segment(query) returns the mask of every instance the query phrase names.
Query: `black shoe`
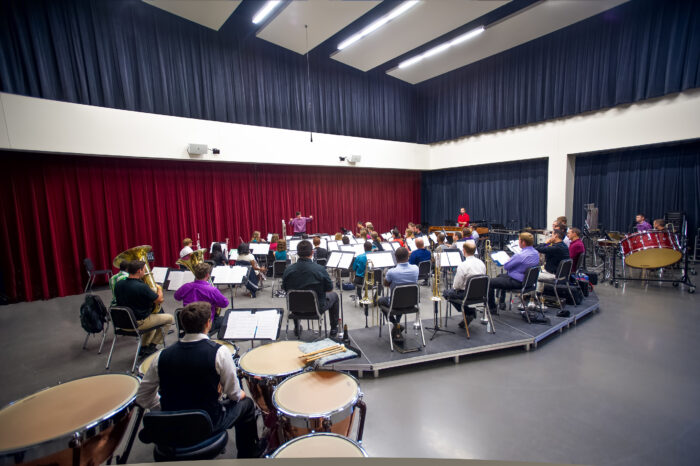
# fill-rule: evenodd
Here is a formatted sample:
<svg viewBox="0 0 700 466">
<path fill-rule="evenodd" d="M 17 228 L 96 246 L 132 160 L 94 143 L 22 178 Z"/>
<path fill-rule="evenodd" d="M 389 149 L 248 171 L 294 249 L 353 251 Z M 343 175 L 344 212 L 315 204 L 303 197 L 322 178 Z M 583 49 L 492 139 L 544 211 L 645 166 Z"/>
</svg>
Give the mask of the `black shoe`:
<svg viewBox="0 0 700 466">
<path fill-rule="evenodd" d="M 568 310 L 561 310 L 556 314 L 558 318 L 559 317 L 569 317 L 570 315 L 570 311 Z"/>
<path fill-rule="evenodd" d="M 501 310 L 506 310 L 506 306 L 505 302 L 500 302 L 498 305 L 498 309 Z"/>
<path fill-rule="evenodd" d="M 149 345 L 141 348 L 139 352 L 139 356 L 144 357 L 146 357 L 156 352 L 157 350 L 155 346 L 156 345 Z"/>
<path fill-rule="evenodd" d="M 331 328 L 329 335 L 331 339 L 332 338 L 337 337 L 338 333 L 338 328 Z"/>
<path fill-rule="evenodd" d="M 266 438 L 263 438 L 258 441 L 255 451 L 255 456 L 253 457 L 260 458 L 264 457 L 264 456 L 267 451 L 267 447 L 268 443 Z"/>
<path fill-rule="evenodd" d="M 295 325 L 294 328 L 294 335 L 297 337 L 299 337 L 301 333 L 301 330 L 300 325 Z"/>
<path fill-rule="evenodd" d="M 459 328 L 464 329 L 465 329 L 465 325 L 464 320 L 460 320 L 458 324 Z"/>
</svg>

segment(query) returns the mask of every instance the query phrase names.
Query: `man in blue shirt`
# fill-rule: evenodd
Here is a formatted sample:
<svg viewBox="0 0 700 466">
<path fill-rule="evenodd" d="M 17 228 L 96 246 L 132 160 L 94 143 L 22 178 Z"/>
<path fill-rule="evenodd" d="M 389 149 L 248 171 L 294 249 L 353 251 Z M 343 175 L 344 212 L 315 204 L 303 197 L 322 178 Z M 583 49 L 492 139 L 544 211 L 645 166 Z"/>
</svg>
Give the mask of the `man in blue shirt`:
<svg viewBox="0 0 700 466">
<path fill-rule="evenodd" d="M 418 276 L 418 267 L 408 263 L 409 255 L 408 250 L 404 247 L 400 247 L 395 251 L 395 255 L 397 262 L 397 266 L 387 272 L 384 278 L 383 285 L 390 287 L 391 293 L 396 286 L 410 284 L 417 284 Z M 401 315 L 391 315 L 390 320 L 394 325 L 392 332 L 392 337 L 396 342 L 402 339 L 401 333 L 404 329 L 400 324 Z M 380 306 L 390 306 L 391 300 L 390 296 L 381 298 L 377 301 Z"/>
<path fill-rule="evenodd" d="M 488 300 L 489 307 L 492 313 L 497 314 L 495 299 L 495 290 L 500 289 L 499 302 L 499 309 L 505 310 L 505 296 L 506 290 L 520 289 L 525 278 L 525 274 L 528 269 L 539 265 L 539 253 L 533 248 L 534 242 L 534 238 L 532 234 L 528 233 L 521 233 L 519 237 L 519 246 L 523 250 L 515 255 L 503 266 L 507 273 L 501 274 L 490 281 Z"/>
<path fill-rule="evenodd" d="M 424 246 L 424 240 L 418 237 L 415 241 L 416 248 L 410 255 L 409 264 L 417 266 L 420 262 L 427 261 L 431 260 L 431 254 Z"/>
</svg>

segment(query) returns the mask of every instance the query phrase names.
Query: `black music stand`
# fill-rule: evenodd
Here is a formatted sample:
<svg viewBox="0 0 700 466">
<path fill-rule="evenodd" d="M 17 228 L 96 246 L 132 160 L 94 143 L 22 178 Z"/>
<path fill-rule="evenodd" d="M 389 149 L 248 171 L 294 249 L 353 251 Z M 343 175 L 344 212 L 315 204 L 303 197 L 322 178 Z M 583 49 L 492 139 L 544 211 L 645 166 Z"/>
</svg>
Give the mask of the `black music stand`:
<svg viewBox="0 0 700 466">
<path fill-rule="evenodd" d="M 233 266 L 228 269 L 232 270 L 236 267 L 241 267 L 246 268 L 245 273 L 236 275 L 232 272 L 223 277 L 220 275 L 212 277 L 212 283 L 214 286 L 221 285 L 225 285 L 229 286 L 231 296 L 230 303 L 230 308 L 233 309 L 234 291 L 235 286 L 245 283 L 250 272 L 250 266 Z"/>
</svg>

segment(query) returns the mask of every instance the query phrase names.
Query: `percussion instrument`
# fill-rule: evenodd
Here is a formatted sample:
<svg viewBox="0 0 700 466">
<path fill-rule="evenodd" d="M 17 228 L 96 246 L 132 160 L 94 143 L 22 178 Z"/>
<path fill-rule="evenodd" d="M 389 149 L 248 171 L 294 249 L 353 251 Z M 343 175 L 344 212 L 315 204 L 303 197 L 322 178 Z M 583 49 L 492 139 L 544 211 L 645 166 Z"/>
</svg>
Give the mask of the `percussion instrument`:
<svg viewBox="0 0 700 466">
<path fill-rule="evenodd" d="M 678 243 L 676 235 L 667 231 L 647 231 L 628 235 L 620 241 L 620 245 L 626 266 L 641 268 L 657 268 L 666 267 L 679 261 L 682 257 L 681 249 Z"/>
<path fill-rule="evenodd" d="M 269 456 L 272 458 L 324 458 L 334 457 L 339 458 L 362 457 L 368 457 L 367 453 L 359 444 L 352 440 L 336 434 L 330 433 L 314 433 L 292 439 L 280 447 Z"/>
<path fill-rule="evenodd" d="M 163 350 L 159 350 L 145 358 L 139 366 L 138 372 L 143 378 L 150 367 L 155 357 Z M 212 340 L 215 342 L 227 348 L 231 353 L 233 358 L 237 353 L 237 348 L 230 343 L 222 340 Z"/>
<path fill-rule="evenodd" d="M 106 374 L 83 378 L 48 388 L 16 401 L 0 410 L 0 464 L 42 465 L 46 464 L 84 466 L 101 464 L 111 457 L 119 444 L 131 418 L 135 406 L 134 402 L 139 385 L 138 378 L 123 374 Z"/>
<path fill-rule="evenodd" d="M 239 360 L 239 368 L 242 378 L 246 380 L 251 395 L 258 406 L 267 414 L 274 412 L 272 401 L 274 387 L 288 377 L 303 371 L 305 367 L 304 361 L 298 357 L 303 354 L 299 347 L 299 343 L 292 341 L 280 341 L 250 349 Z"/>
<path fill-rule="evenodd" d="M 599 238 L 597 241 L 598 245 L 602 247 L 618 247 L 621 241 L 609 240 L 605 238 Z"/>
<path fill-rule="evenodd" d="M 351 431 L 356 407 L 359 406 L 361 413 L 357 440 L 361 440 L 366 408 L 361 400 L 362 396 L 357 380 L 352 376 L 336 371 L 320 370 L 298 374 L 290 377 L 278 385 L 274 392 L 272 401 L 280 420 L 281 434 L 287 440 L 313 432 L 323 431 L 336 433 L 348 437 Z"/>
</svg>

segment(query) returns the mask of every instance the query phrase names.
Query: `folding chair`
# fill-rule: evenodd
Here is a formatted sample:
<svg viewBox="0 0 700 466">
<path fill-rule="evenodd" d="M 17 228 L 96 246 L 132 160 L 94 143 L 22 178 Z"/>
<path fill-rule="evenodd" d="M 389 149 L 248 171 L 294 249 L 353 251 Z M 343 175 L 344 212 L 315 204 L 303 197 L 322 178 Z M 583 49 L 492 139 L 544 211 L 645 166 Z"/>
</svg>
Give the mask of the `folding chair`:
<svg viewBox="0 0 700 466">
<path fill-rule="evenodd" d="M 85 258 L 83 262 L 86 268 L 88 276 L 88 281 L 85 288 L 84 292 L 86 293 L 92 290 L 92 286 L 94 283 L 96 277 L 100 275 L 105 275 L 108 282 L 112 275 L 112 269 L 95 270 L 95 266 L 90 258 Z"/>
<path fill-rule="evenodd" d="M 389 327 L 389 339 L 391 351 L 394 351 L 393 341 L 391 337 L 391 326 L 390 315 L 397 315 L 403 316 L 405 320 L 405 327 L 408 328 L 406 315 L 416 313 L 416 319 L 419 323 L 421 333 L 422 347 L 426 347 L 422 323 L 420 319 L 420 315 L 419 296 L 420 292 L 417 284 L 398 285 L 393 289 L 389 306 L 379 305 L 382 311 L 380 317 L 381 321 L 385 319 Z M 410 349 L 398 350 L 401 352 L 418 351 L 420 347 Z M 380 322 L 379 329 L 379 337 L 381 337 L 383 322 Z"/>
<path fill-rule="evenodd" d="M 109 369 L 114 348 L 118 335 L 133 337 L 137 337 L 138 341 L 136 352 L 130 373 L 134 373 L 141 346 L 141 336 L 145 333 L 159 329 L 163 335 L 163 346 L 166 347 L 165 338 L 165 332 L 163 327 L 168 324 L 158 325 L 145 330 L 138 330 L 137 320 L 131 308 L 123 306 L 114 306 L 110 308 L 110 315 L 112 322 L 112 326 L 114 333 L 113 341 L 107 363 L 105 369 Z"/>
<path fill-rule="evenodd" d="M 300 320 L 306 320 L 308 325 L 309 321 L 317 320 L 319 327 L 319 333 L 320 335 L 321 323 L 322 320 L 326 338 L 328 334 L 326 318 L 326 314 L 320 310 L 316 293 L 312 290 L 288 290 L 286 296 L 288 313 L 285 335 L 288 336 L 289 319 Z M 302 335 L 300 331 L 299 338 Z"/>
<path fill-rule="evenodd" d="M 541 269 L 538 266 L 528 268 L 525 274 L 525 278 L 523 281 L 522 287 L 518 290 L 511 290 L 511 299 L 509 305 L 509 311 L 512 307 L 512 292 L 518 292 L 519 294 L 520 300 L 525 312 L 526 319 L 530 325 L 532 323 L 527 306 L 525 303 L 525 297 L 536 295 L 538 277 Z M 546 317 L 543 312 L 541 302 L 537 300 L 538 305 L 537 307 L 541 314 L 542 318 L 546 320 Z"/>
<path fill-rule="evenodd" d="M 419 284 L 422 281 L 428 285 L 431 275 L 431 261 L 429 260 L 419 262 L 418 267 L 419 270 L 418 279 Z"/>
<path fill-rule="evenodd" d="M 185 331 L 181 323 L 180 316 L 181 313 L 184 308 L 177 308 L 174 312 L 174 318 L 177 331 L 178 339 L 178 340 L 184 337 L 186 332 Z"/>
<path fill-rule="evenodd" d="M 279 281 L 283 276 L 285 270 L 288 263 L 287 261 L 277 260 L 273 261 L 272 273 L 272 277 L 273 282 L 271 288 L 271 297 L 274 297 L 275 290 L 276 286 L 280 290 L 280 285 Z"/>
<path fill-rule="evenodd" d="M 552 286 L 554 290 L 555 295 L 559 309 L 563 309 L 566 301 L 562 302 L 558 293 L 558 286 L 561 284 L 566 285 L 567 291 L 575 305 L 575 300 L 569 284 L 569 278 L 570 278 L 573 261 L 570 259 L 560 261 L 554 279 L 547 279 L 543 278 L 539 280 L 546 286 Z"/>
<path fill-rule="evenodd" d="M 491 331 L 490 333 L 495 333 L 494 323 L 488 305 L 488 291 L 490 279 L 487 275 L 477 275 L 469 277 L 467 282 L 465 296 L 461 303 L 460 310 L 463 316 L 467 338 L 469 339 L 470 337 L 469 329 L 465 310 L 469 305 L 480 304 L 484 305 L 484 317 L 490 325 Z"/>
</svg>

